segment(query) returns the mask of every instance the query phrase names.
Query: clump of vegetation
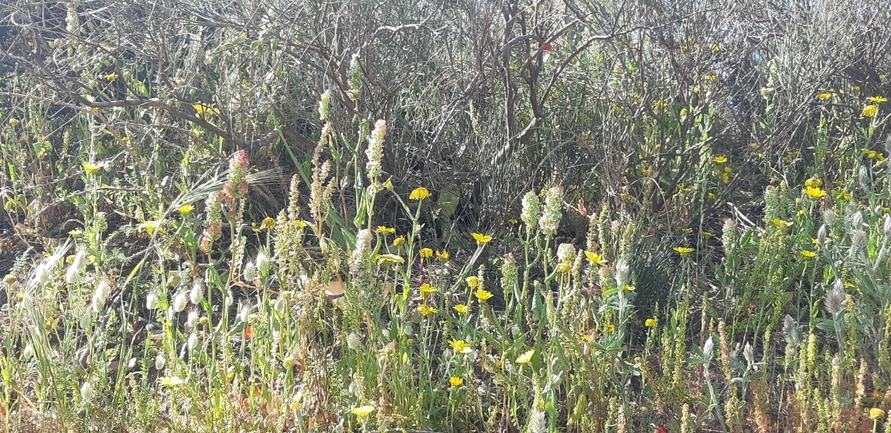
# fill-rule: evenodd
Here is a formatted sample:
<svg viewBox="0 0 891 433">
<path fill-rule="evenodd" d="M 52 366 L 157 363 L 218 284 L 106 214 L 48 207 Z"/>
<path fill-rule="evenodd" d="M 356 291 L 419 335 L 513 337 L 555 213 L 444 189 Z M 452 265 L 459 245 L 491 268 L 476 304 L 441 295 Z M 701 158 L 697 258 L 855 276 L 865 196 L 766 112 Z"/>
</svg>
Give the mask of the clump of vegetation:
<svg viewBox="0 0 891 433">
<path fill-rule="evenodd" d="M 504 432 L 891 431 L 891 179 L 887 104 L 890 37 L 876 28 L 891 16 L 888 5 L 864 8 L 851 2 L 761 6 L 622 2 L 438 4 L 431 13 L 410 2 L 322 3 L 297 7 L 288 2 L 150 2 L 109 0 L 1 6 L 0 109 L 0 182 L 5 216 L 0 223 L 0 415 L 5 430 L 244 431 L 479 431 Z"/>
</svg>

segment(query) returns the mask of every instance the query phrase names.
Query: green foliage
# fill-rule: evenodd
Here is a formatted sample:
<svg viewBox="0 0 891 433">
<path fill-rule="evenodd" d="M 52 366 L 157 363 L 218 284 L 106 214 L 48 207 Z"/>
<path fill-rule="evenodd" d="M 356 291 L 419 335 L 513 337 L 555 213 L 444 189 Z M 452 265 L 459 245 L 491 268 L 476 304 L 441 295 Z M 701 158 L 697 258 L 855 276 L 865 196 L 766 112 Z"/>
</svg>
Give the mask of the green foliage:
<svg viewBox="0 0 891 433">
<path fill-rule="evenodd" d="M 0 56 L 0 184 L 5 215 L 0 224 L 0 412 L 4 430 L 329 431 L 651 431 L 663 424 L 670 431 L 885 431 L 891 366 L 891 179 L 887 103 L 890 40 L 874 26 L 891 15 L 887 5 L 711 2 L 598 2 L 432 3 L 420 9 L 415 2 L 158 2 L 111 0 L 1 5 Z"/>
</svg>

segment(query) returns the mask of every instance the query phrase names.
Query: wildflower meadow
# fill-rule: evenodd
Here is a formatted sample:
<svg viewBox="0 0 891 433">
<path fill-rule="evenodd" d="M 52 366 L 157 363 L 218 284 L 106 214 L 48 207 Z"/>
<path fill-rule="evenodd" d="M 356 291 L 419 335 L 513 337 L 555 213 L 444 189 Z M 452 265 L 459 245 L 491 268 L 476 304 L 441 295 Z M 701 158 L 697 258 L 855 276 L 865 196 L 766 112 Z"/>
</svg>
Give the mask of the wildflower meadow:
<svg viewBox="0 0 891 433">
<path fill-rule="evenodd" d="M 659 432 L 891 432 L 891 107 L 891 5 L 879 2 L 588 1 L 303 1 L 79 0 L 6 3 L 0 7 L 0 278 L 0 430 L 14 432 Z"/>
</svg>

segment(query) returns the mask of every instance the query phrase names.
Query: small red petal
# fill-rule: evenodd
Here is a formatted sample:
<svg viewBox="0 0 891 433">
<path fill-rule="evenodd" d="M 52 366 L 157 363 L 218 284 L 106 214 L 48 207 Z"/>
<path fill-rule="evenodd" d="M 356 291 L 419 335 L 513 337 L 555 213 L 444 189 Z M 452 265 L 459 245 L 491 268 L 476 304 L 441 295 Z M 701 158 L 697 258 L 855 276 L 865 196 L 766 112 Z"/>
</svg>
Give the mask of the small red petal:
<svg viewBox="0 0 891 433">
<path fill-rule="evenodd" d="M 668 429 L 663 425 L 659 425 L 657 428 L 656 433 L 669 433 Z"/>
<path fill-rule="evenodd" d="M 251 339 L 253 336 L 253 329 L 252 325 L 248 325 L 245 330 L 245 336 L 247 339 Z"/>
<path fill-rule="evenodd" d="M 553 45 L 550 43 L 546 43 L 544 46 L 544 50 L 548 51 L 552 51 L 553 49 Z"/>
</svg>

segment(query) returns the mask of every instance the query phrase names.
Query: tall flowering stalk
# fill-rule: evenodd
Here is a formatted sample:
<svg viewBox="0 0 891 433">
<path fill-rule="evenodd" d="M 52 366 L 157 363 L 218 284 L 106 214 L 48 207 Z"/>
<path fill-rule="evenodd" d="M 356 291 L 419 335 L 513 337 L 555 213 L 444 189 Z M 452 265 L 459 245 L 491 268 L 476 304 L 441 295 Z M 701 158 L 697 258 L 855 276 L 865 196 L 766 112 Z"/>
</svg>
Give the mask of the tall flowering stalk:
<svg viewBox="0 0 891 433">
<path fill-rule="evenodd" d="M 374 210 L 374 204 L 376 195 L 383 187 L 379 179 L 383 173 L 381 164 L 384 142 L 387 130 L 386 121 L 382 119 L 375 122 L 374 128 L 368 138 L 368 146 L 365 153 L 367 158 L 366 174 L 371 184 L 367 187 L 367 204 L 366 211 L 368 218 L 367 224 L 369 229 L 371 227 Z"/>
</svg>

